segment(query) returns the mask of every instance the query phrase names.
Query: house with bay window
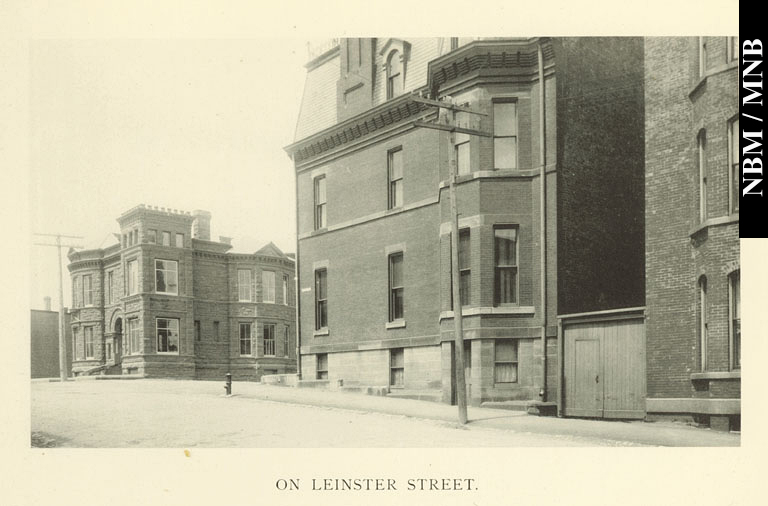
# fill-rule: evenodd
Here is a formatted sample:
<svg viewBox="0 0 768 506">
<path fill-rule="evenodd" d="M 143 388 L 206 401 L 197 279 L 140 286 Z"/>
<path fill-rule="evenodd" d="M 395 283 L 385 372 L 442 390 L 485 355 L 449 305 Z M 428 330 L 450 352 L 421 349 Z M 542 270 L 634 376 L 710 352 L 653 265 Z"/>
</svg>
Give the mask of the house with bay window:
<svg viewBox="0 0 768 506">
<path fill-rule="evenodd" d="M 187 212 L 141 205 L 122 214 L 118 219 L 120 230 L 117 243 L 104 249 L 72 250 L 68 254 L 72 288 L 71 322 L 73 361 L 72 370 L 75 375 L 100 374 L 118 374 L 173 378 L 220 379 L 229 371 L 235 379 L 258 379 L 265 374 L 295 372 L 295 325 L 294 260 L 270 243 L 254 253 L 232 253 L 231 239 L 221 236 L 218 241 L 210 240 L 211 213 L 204 211 Z"/>
<path fill-rule="evenodd" d="M 643 340 L 631 331 L 641 324 L 644 301 L 643 155 L 643 41 L 639 38 L 358 38 L 336 39 L 310 58 L 294 142 L 286 148 L 296 171 L 297 206 L 300 380 L 388 387 L 390 394 L 454 402 L 454 310 L 463 311 L 466 376 L 470 403 L 542 400 L 590 417 L 620 413 L 643 417 L 645 354 L 635 352 Z M 609 321 L 605 325 L 629 336 L 625 341 L 606 336 L 633 375 L 629 392 L 621 392 L 629 405 L 604 410 L 602 402 L 615 394 L 600 392 L 600 407 L 593 406 L 595 376 L 584 372 L 583 362 L 611 360 L 577 335 L 581 325 L 594 325 L 594 317 Z M 450 260 L 451 216 L 448 183 L 455 166 L 459 220 L 459 302 L 452 299 Z M 564 384 L 579 386 L 566 403 Z M 438 104 L 442 102 L 465 108 L 454 114 Z"/>
</svg>

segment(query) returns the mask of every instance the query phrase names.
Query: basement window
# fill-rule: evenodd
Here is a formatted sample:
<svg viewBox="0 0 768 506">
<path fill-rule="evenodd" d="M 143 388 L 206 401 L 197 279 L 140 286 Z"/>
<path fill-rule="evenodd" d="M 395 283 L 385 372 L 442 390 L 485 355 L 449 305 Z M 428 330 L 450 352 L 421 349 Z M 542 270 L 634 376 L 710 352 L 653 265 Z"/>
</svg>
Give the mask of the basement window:
<svg viewBox="0 0 768 506">
<path fill-rule="evenodd" d="M 495 340 L 494 376 L 495 384 L 512 383 L 518 383 L 518 344 L 516 340 Z"/>
</svg>

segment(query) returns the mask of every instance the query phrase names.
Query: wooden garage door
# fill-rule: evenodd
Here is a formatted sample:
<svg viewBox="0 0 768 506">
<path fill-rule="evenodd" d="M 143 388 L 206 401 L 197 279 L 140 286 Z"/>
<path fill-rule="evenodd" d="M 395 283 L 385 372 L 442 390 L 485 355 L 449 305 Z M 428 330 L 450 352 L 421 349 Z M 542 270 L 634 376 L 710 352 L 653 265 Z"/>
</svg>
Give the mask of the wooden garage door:
<svg viewBox="0 0 768 506">
<path fill-rule="evenodd" d="M 645 356 L 643 319 L 629 319 L 604 322 L 591 322 L 564 325 L 563 333 L 565 346 L 564 355 L 565 375 L 564 415 L 571 416 L 618 418 L 643 418 L 645 414 L 644 408 L 645 390 Z"/>
</svg>

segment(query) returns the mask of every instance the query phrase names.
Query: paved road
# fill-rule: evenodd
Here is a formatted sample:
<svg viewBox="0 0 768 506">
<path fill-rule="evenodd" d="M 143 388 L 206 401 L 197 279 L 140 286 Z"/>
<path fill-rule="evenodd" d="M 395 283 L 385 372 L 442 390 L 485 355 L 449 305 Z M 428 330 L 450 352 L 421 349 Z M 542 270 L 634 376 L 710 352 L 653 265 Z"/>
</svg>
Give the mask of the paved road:
<svg viewBox="0 0 768 506">
<path fill-rule="evenodd" d="M 236 395 L 225 398 L 221 382 L 148 380 L 112 380 L 108 381 L 32 382 L 32 431 L 43 444 L 68 447 L 174 447 L 383 447 L 614 446 L 671 445 L 696 446 L 738 446 L 739 436 L 688 427 L 538 418 L 515 412 L 491 409 L 469 409 L 471 423 L 463 427 L 455 423 L 455 407 L 428 402 L 269 386 L 252 383 L 235 383 Z"/>
</svg>

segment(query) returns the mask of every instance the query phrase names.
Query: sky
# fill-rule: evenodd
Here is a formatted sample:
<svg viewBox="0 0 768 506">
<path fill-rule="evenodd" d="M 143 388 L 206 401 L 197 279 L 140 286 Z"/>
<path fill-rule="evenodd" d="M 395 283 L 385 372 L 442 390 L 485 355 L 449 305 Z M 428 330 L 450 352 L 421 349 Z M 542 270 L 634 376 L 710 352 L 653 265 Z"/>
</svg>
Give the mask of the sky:
<svg viewBox="0 0 768 506">
<path fill-rule="evenodd" d="M 84 239 L 64 239 L 87 248 L 105 247 L 116 242 L 112 234 L 119 232 L 117 216 L 140 203 L 187 211 L 202 209 L 212 212 L 212 239 L 220 235 L 233 237 L 234 251 L 253 252 L 271 240 L 286 253 L 295 251 L 295 208 L 293 164 L 282 148 L 292 142 L 303 89 L 308 50 L 304 39 L 200 40 L 110 40 L 106 39 L 66 40 L 34 40 L 30 47 L 30 231 L 36 233 L 80 236 Z M 43 297 L 51 296 L 54 311 L 58 308 L 57 248 L 33 245 L 30 256 L 31 275 L 30 308 L 43 309 Z M 72 305 L 68 272 L 64 266 L 64 306 Z M 54 238 L 32 237 L 32 242 L 52 242 Z"/>
</svg>

